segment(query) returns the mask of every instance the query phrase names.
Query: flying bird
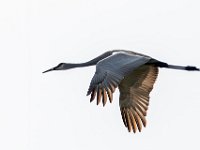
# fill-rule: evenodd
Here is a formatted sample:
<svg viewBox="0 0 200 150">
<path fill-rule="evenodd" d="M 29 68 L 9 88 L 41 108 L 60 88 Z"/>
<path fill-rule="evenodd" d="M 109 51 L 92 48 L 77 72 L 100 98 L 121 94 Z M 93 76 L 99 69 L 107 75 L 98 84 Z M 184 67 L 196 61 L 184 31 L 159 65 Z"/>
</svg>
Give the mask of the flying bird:
<svg viewBox="0 0 200 150">
<path fill-rule="evenodd" d="M 90 95 L 90 103 L 96 98 L 97 106 L 101 101 L 104 107 L 108 99 L 111 103 L 113 99 L 113 93 L 118 86 L 120 94 L 119 101 L 122 119 L 129 132 L 133 131 L 134 133 L 138 130 L 141 131 L 143 126 L 146 127 L 146 118 L 149 101 L 150 96 L 149 95 L 153 88 L 155 82 L 158 75 L 158 68 L 166 68 L 182 70 L 193 71 L 200 71 L 200 69 L 194 66 L 183 66 L 171 65 L 161 61 L 155 59 L 149 56 L 135 52 L 126 50 L 112 50 L 106 52 L 99 56 L 87 62 L 83 63 L 61 63 L 57 65 L 57 66 L 43 72 L 44 73 L 51 71 L 60 70 L 65 70 L 73 68 L 91 66 L 96 65 L 96 71 L 90 83 L 87 95 Z"/>
</svg>

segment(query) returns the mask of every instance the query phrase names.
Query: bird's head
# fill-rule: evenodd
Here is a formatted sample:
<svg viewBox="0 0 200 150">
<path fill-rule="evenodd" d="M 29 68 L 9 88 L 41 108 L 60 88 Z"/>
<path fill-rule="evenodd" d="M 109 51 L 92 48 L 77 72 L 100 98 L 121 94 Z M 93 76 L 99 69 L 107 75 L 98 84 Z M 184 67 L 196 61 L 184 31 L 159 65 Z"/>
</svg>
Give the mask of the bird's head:
<svg viewBox="0 0 200 150">
<path fill-rule="evenodd" d="M 56 66 L 43 72 L 44 73 L 51 71 L 59 70 L 63 70 L 70 69 L 76 67 L 76 64 L 65 63 L 61 63 Z"/>
</svg>

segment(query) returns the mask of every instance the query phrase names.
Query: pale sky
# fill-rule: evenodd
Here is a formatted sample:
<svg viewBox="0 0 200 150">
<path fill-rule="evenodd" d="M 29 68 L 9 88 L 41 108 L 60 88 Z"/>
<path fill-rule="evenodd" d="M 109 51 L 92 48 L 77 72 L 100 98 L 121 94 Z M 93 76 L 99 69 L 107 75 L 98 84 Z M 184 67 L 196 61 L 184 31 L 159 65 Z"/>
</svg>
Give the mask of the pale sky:
<svg viewBox="0 0 200 150">
<path fill-rule="evenodd" d="M 91 150 L 130 149 L 151 150 L 160 149 L 164 150 L 175 149 L 185 150 L 190 149 L 199 149 L 200 129 L 200 96 L 199 92 L 200 78 L 200 72 L 191 72 L 161 69 L 153 90 L 150 95 L 150 103 L 147 115 L 147 127 L 143 129 L 141 133 L 129 133 L 123 124 L 119 108 L 119 93 L 117 89 L 112 104 L 108 103 L 104 108 L 102 105 L 96 106 L 96 102 L 90 103 L 86 93 L 91 79 L 95 71 L 95 67 L 91 67 L 65 71 L 60 71 L 43 74 L 41 72 L 62 62 L 85 62 L 111 49 L 126 49 L 149 55 L 159 60 L 178 65 L 195 65 L 200 67 L 200 2 L 196 0 L 170 0 L 166 1 L 158 0 L 105 0 L 97 1 L 87 0 L 83 1 L 79 0 L 9 0 L 0 2 L 0 48 L 2 52 L 0 62 L 1 73 L 0 86 L 1 90 L 0 107 L 0 150 L 49 150 L 84 149 Z"/>
</svg>

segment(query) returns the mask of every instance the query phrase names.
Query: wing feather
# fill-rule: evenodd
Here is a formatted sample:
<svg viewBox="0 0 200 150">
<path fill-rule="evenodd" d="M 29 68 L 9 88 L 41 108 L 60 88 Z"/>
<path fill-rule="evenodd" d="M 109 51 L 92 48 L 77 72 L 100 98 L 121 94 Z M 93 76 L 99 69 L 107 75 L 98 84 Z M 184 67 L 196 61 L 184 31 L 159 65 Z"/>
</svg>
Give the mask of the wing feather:
<svg viewBox="0 0 200 150">
<path fill-rule="evenodd" d="M 121 110 L 121 114 L 122 118 L 123 121 L 125 126 L 127 127 L 127 122 L 126 121 L 124 108 L 119 109 Z"/>
<path fill-rule="evenodd" d="M 158 74 L 158 68 L 154 66 L 147 65 L 143 65 L 136 69 L 122 80 L 119 86 L 120 94 L 120 110 L 124 110 L 123 111 L 126 115 L 127 113 L 134 118 L 135 122 L 139 131 L 141 131 L 142 127 L 142 124 L 145 128 L 146 124 L 146 118 L 145 118 L 149 103 L 149 95 L 152 89 Z M 129 117 L 122 117 L 124 123 L 125 122 L 132 122 L 134 120 Z M 132 126 L 127 126 L 129 132 L 131 131 L 135 132 L 135 125 L 133 122 Z M 132 115 L 130 115 L 131 112 Z"/>
<path fill-rule="evenodd" d="M 132 128 L 131 120 L 129 110 L 128 108 L 125 112 L 125 116 L 127 124 L 128 131 L 130 132 Z"/>
<path fill-rule="evenodd" d="M 135 133 L 137 130 L 137 124 L 134 116 L 132 112 L 129 110 L 129 114 L 131 117 L 130 116 L 131 120 L 131 123 L 133 132 Z"/>
<path fill-rule="evenodd" d="M 103 89 L 102 96 L 103 94 L 103 100 L 102 98 L 103 104 L 104 107 L 107 101 L 106 89 Z"/>
<path fill-rule="evenodd" d="M 97 91 L 97 88 L 93 88 L 91 95 L 90 102 L 91 102 L 95 99 Z"/>
<path fill-rule="evenodd" d="M 99 86 L 97 92 L 97 106 L 100 102 L 102 97 L 102 90 Z"/>
</svg>

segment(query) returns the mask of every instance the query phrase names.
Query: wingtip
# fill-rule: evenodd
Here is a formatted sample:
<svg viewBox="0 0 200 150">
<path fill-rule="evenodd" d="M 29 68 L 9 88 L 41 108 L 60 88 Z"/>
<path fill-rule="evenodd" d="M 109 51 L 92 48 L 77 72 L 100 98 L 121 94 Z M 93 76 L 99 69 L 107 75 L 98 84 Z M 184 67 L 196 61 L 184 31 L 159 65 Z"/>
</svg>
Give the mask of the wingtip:
<svg viewBox="0 0 200 150">
<path fill-rule="evenodd" d="M 89 90 L 86 94 L 86 96 L 89 96 L 91 93 Z"/>
</svg>

